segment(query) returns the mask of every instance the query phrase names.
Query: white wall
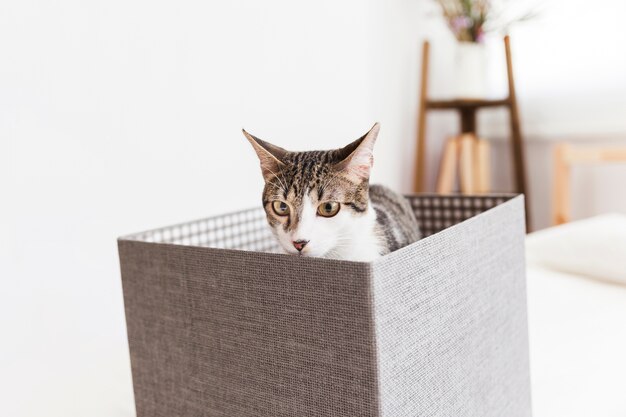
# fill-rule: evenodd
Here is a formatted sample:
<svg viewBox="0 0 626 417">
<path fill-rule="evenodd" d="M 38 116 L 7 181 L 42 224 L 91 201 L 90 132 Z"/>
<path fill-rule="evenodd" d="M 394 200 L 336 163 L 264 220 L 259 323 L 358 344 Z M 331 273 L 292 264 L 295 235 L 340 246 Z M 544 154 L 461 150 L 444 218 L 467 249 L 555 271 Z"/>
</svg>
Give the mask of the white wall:
<svg viewBox="0 0 626 417">
<path fill-rule="evenodd" d="M 2 192 L 0 231 L 0 416 L 103 416 L 132 415 L 132 399 L 115 237 L 123 234 L 254 205 L 259 203 L 262 182 L 256 158 L 241 134 L 241 127 L 290 149 L 335 148 L 356 139 L 378 120 L 384 125 L 376 152 L 375 179 L 407 190 L 411 160 L 400 145 L 413 128 L 414 91 L 407 92 L 406 85 L 415 86 L 418 6 L 407 1 L 321 1 L 309 4 L 284 0 L 215 2 L 118 1 L 90 2 L 67 0 L 52 2 L 37 1 L 0 3 L 0 188 Z"/>
</svg>

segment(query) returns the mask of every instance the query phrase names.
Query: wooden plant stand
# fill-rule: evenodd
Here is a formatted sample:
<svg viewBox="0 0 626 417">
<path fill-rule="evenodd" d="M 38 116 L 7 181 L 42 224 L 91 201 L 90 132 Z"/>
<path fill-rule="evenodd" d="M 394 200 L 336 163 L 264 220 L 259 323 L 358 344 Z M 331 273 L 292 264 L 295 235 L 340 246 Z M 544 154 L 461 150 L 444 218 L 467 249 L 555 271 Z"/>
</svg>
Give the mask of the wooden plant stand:
<svg viewBox="0 0 626 417">
<path fill-rule="evenodd" d="M 460 116 L 460 128 L 461 134 L 471 134 L 476 135 L 476 114 L 478 110 L 485 108 L 505 107 L 509 110 L 510 120 L 511 145 L 513 157 L 514 191 L 525 194 L 527 229 L 530 223 L 528 190 L 526 180 L 523 143 L 514 81 L 509 37 L 504 38 L 508 78 L 508 97 L 500 99 L 467 99 L 463 98 L 447 100 L 433 100 L 428 98 L 429 42 L 425 41 L 423 45 L 422 57 L 420 102 L 418 116 L 416 167 L 414 185 L 414 192 L 425 192 L 426 154 L 426 143 L 425 139 L 426 125 L 426 113 L 431 110 L 456 110 Z"/>
</svg>

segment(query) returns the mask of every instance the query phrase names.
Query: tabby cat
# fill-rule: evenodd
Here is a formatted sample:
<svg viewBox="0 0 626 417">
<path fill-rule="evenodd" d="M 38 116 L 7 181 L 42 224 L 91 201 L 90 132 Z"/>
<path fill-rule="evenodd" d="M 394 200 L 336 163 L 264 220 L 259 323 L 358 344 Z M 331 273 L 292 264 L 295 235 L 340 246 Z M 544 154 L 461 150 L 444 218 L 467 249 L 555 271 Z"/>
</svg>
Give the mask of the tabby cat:
<svg viewBox="0 0 626 417">
<path fill-rule="evenodd" d="M 262 140 L 242 130 L 258 155 L 265 184 L 262 200 L 269 224 L 280 245 L 288 254 L 322 257 L 356 261 L 369 261 L 414 242 L 420 238 L 419 226 L 406 198 L 381 185 L 369 185 L 370 172 L 373 165 L 373 147 L 379 132 L 378 122 L 364 136 L 340 149 L 324 151 L 291 152 Z"/>
</svg>

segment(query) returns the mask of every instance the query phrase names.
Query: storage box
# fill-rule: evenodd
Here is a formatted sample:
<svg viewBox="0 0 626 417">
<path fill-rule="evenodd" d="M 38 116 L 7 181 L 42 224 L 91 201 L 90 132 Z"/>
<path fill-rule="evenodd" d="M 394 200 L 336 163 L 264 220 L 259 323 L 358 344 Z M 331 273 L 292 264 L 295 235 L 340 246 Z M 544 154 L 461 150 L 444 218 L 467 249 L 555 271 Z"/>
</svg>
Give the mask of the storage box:
<svg viewBox="0 0 626 417">
<path fill-rule="evenodd" d="M 429 416 L 454 417 L 468 416 L 497 417 L 530 416 L 529 374 L 524 253 L 524 197 L 507 195 L 473 196 L 418 195 L 409 197 L 425 238 L 369 264 L 269 253 L 278 249 L 267 225 L 263 210 L 258 208 L 159 229 L 118 239 L 136 406 L 138 417 L 173 416 L 247 417 L 341 416 L 402 417 Z"/>
</svg>

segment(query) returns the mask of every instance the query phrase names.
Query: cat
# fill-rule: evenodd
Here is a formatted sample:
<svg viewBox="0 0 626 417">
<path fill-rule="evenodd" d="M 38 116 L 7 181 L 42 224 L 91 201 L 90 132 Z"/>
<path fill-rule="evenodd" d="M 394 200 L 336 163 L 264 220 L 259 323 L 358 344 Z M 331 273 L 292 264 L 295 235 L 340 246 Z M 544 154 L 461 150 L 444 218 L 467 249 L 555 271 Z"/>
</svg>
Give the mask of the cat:
<svg viewBox="0 0 626 417">
<path fill-rule="evenodd" d="M 259 159 L 265 184 L 262 200 L 268 222 L 281 247 L 289 254 L 368 262 L 414 242 L 420 238 L 419 226 L 409 203 L 403 196 L 381 185 L 369 185 L 370 174 L 373 164 L 373 147 L 381 127 L 377 122 L 364 136 L 340 149 L 321 151 L 291 152 L 256 137 L 243 130 L 244 134 L 254 149 Z"/>
</svg>

